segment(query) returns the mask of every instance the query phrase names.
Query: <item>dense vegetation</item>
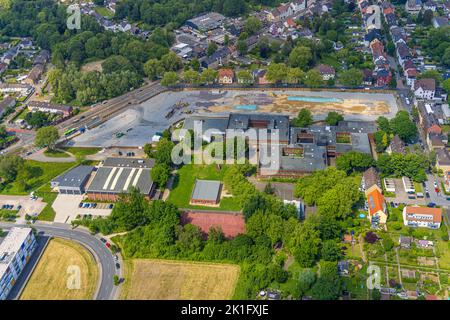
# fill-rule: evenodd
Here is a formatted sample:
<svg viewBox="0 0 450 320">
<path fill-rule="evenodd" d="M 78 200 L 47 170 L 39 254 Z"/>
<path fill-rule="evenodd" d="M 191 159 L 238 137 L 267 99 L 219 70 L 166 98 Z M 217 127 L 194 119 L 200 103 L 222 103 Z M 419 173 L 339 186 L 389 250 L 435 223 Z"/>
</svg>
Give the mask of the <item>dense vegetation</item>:
<svg viewBox="0 0 450 320">
<path fill-rule="evenodd" d="M 67 16 L 65 7 L 57 4 L 51 0 L 39 0 L 35 1 L 19 0 L 13 0 L 9 10 L 1 10 L 0 15 L 0 36 L 17 37 L 31 36 L 39 47 L 51 50 L 52 56 L 52 62 L 57 68 L 50 75 L 49 79 L 54 91 L 56 102 L 83 104 L 89 104 L 116 96 L 138 86 L 144 76 L 144 64 L 150 59 L 159 59 L 166 54 L 174 39 L 173 34 L 163 29 L 156 29 L 148 42 L 124 33 L 114 33 L 110 31 L 106 31 L 91 17 L 82 15 L 81 30 L 67 30 L 66 25 Z M 106 59 L 102 64 L 103 72 L 94 71 L 80 72 L 79 68 L 86 62 Z"/>
</svg>

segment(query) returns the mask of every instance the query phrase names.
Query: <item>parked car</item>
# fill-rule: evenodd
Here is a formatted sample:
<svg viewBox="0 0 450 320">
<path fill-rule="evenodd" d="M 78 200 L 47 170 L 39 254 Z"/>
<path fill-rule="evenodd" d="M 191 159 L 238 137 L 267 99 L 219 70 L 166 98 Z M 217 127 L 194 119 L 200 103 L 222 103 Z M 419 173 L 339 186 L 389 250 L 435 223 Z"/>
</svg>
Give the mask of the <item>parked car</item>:
<svg viewBox="0 0 450 320">
<path fill-rule="evenodd" d="M 109 209 L 113 209 L 114 205 L 113 204 L 109 204 Z"/>
<path fill-rule="evenodd" d="M 81 208 L 83 207 L 83 203 L 81 202 L 80 202 L 78 207 Z"/>
<path fill-rule="evenodd" d="M 412 199 L 410 200 L 415 199 L 417 198 L 414 196 L 408 196 L 408 199 Z"/>
<path fill-rule="evenodd" d="M 116 255 L 115 254 L 114 259 L 116 262 L 119 261 L 119 257 Z"/>
<path fill-rule="evenodd" d="M 111 246 L 112 245 L 108 242 L 105 243 L 105 244 L 107 248 L 110 248 Z"/>
<path fill-rule="evenodd" d="M 118 263 L 116 263 L 115 267 L 116 265 L 116 269 L 120 269 L 120 264 Z"/>
<path fill-rule="evenodd" d="M 100 241 L 104 243 L 107 243 L 107 240 L 103 238 L 100 238 Z"/>
<path fill-rule="evenodd" d="M 427 206 L 431 208 L 437 207 L 436 206 L 436 204 L 432 202 L 430 202 L 430 204 L 429 202 Z"/>
</svg>

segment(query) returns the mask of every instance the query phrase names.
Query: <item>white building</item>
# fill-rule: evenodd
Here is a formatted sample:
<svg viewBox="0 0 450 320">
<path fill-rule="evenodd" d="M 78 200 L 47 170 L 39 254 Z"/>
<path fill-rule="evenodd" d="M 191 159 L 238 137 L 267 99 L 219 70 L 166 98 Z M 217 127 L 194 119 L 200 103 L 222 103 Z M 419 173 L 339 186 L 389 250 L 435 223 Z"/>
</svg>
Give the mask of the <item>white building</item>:
<svg viewBox="0 0 450 320">
<path fill-rule="evenodd" d="M 31 228 L 20 228 L 14 227 L 9 231 L 7 235 L 0 244 L 0 300 L 6 300 L 7 296 L 17 280 L 20 274 L 29 260 L 37 244 L 36 240 Z"/>
<path fill-rule="evenodd" d="M 442 208 L 435 208 L 412 206 L 406 206 L 403 210 L 403 220 L 405 226 L 416 227 L 424 227 L 432 229 L 439 229 L 441 224 L 442 218 Z"/>
<path fill-rule="evenodd" d="M 415 97 L 421 99 L 425 99 L 430 100 L 434 99 L 435 91 L 435 80 L 431 78 L 423 78 L 425 79 L 421 79 L 414 81 L 412 88 L 414 92 Z"/>
</svg>

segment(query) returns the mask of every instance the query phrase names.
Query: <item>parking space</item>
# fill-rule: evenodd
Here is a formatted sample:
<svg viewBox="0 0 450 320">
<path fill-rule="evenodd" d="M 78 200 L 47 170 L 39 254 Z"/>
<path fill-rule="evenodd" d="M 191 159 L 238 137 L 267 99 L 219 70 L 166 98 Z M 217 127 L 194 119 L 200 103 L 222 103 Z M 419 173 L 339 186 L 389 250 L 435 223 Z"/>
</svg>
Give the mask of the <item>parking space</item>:
<svg viewBox="0 0 450 320">
<path fill-rule="evenodd" d="M 395 185 L 395 197 L 385 197 L 388 202 L 400 203 L 404 203 L 408 205 L 426 205 L 426 201 L 425 198 L 419 198 L 414 194 L 408 194 L 405 190 L 405 188 L 403 182 L 401 178 L 397 178 L 399 179 L 392 179 Z"/>
<path fill-rule="evenodd" d="M 25 221 L 25 215 L 27 214 L 32 216 L 36 216 L 43 210 L 46 205 L 40 197 L 35 200 L 31 200 L 29 196 L 20 196 L 0 195 L 0 208 L 3 208 L 3 206 L 10 206 L 7 210 L 18 211 L 19 218 L 16 219 L 17 222 L 21 223 Z"/>
<path fill-rule="evenodd" d="M 56 214 L 54 222 L 63 223 L 69 223 L 73 220 L 79 215 L 106 216 L 110 215 L 112 209 L 109 209 L 109 204 L 103 203 L 98 203 L 95 207 L 91 205 L 89 207 L 85 206 L 80 207 L 80 203 L 84 202 L 89 203 L 93 203 L 85 200 L 85 195 L 69 195 L 59 194 L 55 200 L 52 206 Z"/>
</svg>

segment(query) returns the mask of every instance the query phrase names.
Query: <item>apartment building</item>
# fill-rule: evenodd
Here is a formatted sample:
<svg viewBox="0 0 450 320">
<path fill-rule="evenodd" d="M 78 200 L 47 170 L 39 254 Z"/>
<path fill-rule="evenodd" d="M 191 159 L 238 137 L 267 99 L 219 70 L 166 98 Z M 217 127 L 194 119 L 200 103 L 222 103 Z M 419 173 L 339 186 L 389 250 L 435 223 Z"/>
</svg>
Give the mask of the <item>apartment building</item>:
<svg viewBox="0 0 450 320">
<path fill-rule="evenodd" d="M 12 227 L 2 242 L 0 239 L 0 300 L 5 300 L 31 256 L 37 245 L 36 239 L 31 228 L 24 228 Z"/>
</svg>

